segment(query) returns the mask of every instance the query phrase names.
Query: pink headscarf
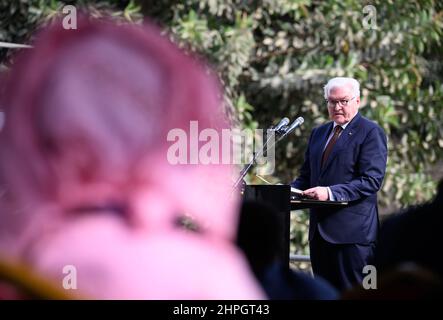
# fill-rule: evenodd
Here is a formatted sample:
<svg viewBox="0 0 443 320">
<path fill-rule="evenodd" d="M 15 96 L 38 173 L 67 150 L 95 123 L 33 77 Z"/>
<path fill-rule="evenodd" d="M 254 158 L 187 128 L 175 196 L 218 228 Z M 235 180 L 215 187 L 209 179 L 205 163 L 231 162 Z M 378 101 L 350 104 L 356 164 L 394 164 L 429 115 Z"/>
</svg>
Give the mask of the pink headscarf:
<svg viewBox="0 0 443 320">
<path fill-rule="evenodd" d="M 40 34 L 33 49 L 20 56 L 8 79 L 2 104 L 6 110 L 6 124 L 0 135 L 0 205 L 0 252 L 23 260 L 63 284 L 63 268 L 68 265 L 75 266 L 79 293 L 98 298 L 197 299 L 262 299 L 263 294 L 250 274 L 246 263 L 231 243 L 235 233 L 237 221 L 237 199 L 230 198 L 231 165 L 171 165 L 166 156 L 171 143 L 167 141 L 168 132 L 174 129 L 189 131 L 190 121 L 198 121 L 199 131 L 210 127 L 218 132 L 229 127 L 223 116 L 217 82 L 207 74 L 201 65 L 181 52 L 153 27 L 117 26 L 110 23 L 80 20 L 77 30 L 64 30 L 60 21 Z M 177 228 L 177 221 L 187 216 L 199 227 L 199 234 Z"/>
</svg>

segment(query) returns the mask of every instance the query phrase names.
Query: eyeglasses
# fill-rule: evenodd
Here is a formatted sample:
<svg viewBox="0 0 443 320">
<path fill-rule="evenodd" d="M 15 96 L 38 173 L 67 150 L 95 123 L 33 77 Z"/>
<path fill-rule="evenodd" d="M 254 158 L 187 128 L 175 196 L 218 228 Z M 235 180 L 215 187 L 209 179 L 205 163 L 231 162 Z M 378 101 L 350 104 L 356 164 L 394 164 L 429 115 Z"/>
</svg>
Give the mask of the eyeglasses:
<svg viewBox="0 0 443 320">
<path fill-rule="evenodd" d="M 357 97 L 353 97 L 350 99 L 332 100 L 325 99 L 328 105 L 328 106 L 333 107 L 337 104 L 339 104 L 341 106 L 347 106 L 350 101 L 356 98 Z"/>
</svg>

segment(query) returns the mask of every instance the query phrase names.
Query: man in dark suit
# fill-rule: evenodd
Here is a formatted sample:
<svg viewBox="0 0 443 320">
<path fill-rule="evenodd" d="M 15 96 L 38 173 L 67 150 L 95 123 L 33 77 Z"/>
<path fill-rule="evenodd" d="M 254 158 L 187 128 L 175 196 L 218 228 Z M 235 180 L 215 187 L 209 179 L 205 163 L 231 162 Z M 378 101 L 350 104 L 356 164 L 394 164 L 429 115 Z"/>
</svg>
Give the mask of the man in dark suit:
<svg viewBox="0 0 443 320">
<path fill-rule="evenodd" d="M 310 213 L 310 223 L 309 234 L 311 261 L 314 274 L 323 277 L 340 290 L 344 290 L 361 283 L 364 276 L 363 267 L 372 263 L 379 224 L 376 192 L 380 189 L 385 173 L 387 158 L 387 141 L 384 131 L 375 123 L 360 115 L 358 111 L 360 104 L 360 93 L 358 81 L 352 78 L 333 78 L 326 85 L 324 89 L 330 118 L 332 121 L 314 129 L 311 134 L 305 156 L 305 160 L 298 177 L 291 185 L 296 188 L 304 190 L 303 195 L 318 200 L 346 201 L 350 203 L 345 207 L 311 208 Z"/>
</svg>

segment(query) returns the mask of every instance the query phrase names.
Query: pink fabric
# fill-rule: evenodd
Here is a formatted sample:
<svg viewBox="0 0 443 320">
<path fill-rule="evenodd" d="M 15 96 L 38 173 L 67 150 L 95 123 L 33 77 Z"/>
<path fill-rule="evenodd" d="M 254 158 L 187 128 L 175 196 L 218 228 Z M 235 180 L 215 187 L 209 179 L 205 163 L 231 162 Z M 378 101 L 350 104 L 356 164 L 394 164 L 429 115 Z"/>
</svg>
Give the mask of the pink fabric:
<svg viewBox="0 0 443 320">
<path fill-rule="evenodd" d="M 166 137 L 170 129 L 180 128 L 188 132 L 190 121 L 198 121 L 200 130 L 212 127 L 218 131 L 229 126 L 223 115 L 217 82 L 209 76 L 201 65 L 178 50 L 152 26 L 138 27 L 120 26 L 81 19 L 78 30 L 62 30 L 60 21 L 39 35 L 34 48 L 19 57 L 7 80 L 6 94 L 2 103 L 6 108 L 6 124 L 0 135 L 0 192 L 4 191 L 0 207 L 0 252 L 23 259 L 62 284 L 64 265 L 74 265 L 77 270 L 79 294 L 94 298 L 187 299 L 253 299 L 265 297 L 251 275 L 243 257 L 232 244 L 237 224 L 238 199 L 230 197 L 231 165 L 171 165 L 166 158 L 168 144 Z M 100 205 L 110 203 L 124 204 L 127 210 L 123 213 L 107 212 L 75 213 L 72 209 L 89 205 Z M 184 215 L 192 217 L 202 231 L 198 234 L 176 228 L 177 218 Z"/>
</svg>

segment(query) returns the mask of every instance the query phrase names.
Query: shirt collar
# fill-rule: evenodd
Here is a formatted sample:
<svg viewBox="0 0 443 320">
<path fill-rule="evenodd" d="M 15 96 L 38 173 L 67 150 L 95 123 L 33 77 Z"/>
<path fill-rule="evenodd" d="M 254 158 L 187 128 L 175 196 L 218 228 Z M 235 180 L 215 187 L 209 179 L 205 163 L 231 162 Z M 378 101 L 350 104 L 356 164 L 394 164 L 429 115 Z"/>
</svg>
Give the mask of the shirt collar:
<svg viewBox="0 0 443 320">
<path fill-rule="evenodd" d="M 344 131 L 348 125 L 349 125 L 350 121 L 342 125 L 340 125 Z M 335 128 L 338 124 L 334 122 L 333 125 L 333 129 L 335 129 Z"/>
<path fill-rule="evenodd" d="M 351 120 L 346 123 L 342 125 L 340 125 L 344 131 L 348 125 L 356 118 L 359 113 L 357 112 L 353 118 Z M 333 123 L 333 129 L 335 129 L 335 128 L 338 124 L 334 122 Z"/>
</svg>

